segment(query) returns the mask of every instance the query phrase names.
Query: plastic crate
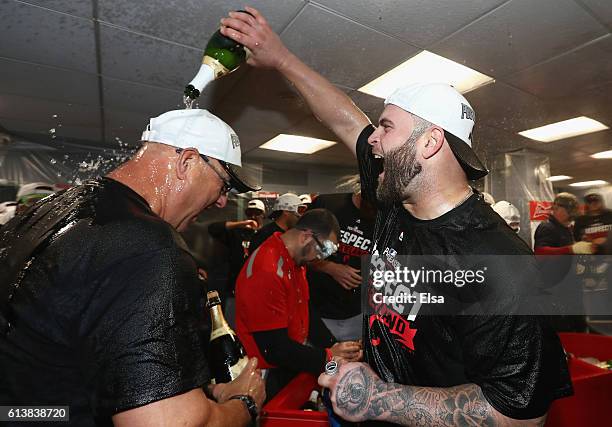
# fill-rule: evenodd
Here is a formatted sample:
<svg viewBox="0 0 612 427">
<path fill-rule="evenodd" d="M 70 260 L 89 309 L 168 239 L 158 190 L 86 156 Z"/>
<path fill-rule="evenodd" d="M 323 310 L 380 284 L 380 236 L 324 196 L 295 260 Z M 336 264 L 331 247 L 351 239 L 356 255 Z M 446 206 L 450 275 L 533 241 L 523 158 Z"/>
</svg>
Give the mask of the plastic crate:
<svg viewBox="0 0 612 427">
<path fill-rule="evenodd" d="M 576 358 L 570 358 L 568 362 L 574 389 L 574 396 L 557 400 L 552 405 L 547 418 L 546 427 L 599 427 L 612 425 L 612 371 L 599 368 Z M 559 333 L 560 339 L 566 351 L 577 357 L 593 357 L 603 360 L 612 359 L 612 337 L 598 335 L 577 333 Z"/>
<path fill-rule="evenodd" d="M 329 427 L 329 425 L 327 413 L 314 411 L 305 411 L 300 409 L 308 399 L 312 390 L 318 387 L 316 377 L 307 373 L 300 373 L 272 399 L 265 405 L 264 405 L 260 419 L 260 427 Z"/>
</svg>

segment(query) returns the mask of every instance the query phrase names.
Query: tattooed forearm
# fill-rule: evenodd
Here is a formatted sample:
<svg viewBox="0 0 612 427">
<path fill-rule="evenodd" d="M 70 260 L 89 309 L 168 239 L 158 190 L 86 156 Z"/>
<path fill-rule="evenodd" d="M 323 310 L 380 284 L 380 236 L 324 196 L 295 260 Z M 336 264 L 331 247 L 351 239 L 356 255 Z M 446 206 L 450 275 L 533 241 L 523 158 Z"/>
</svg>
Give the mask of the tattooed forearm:
<svg viewBox="0 0 612 427">
<path fill-rule="evenodd" d="M 495 411 L 486 400 L 479 386 L 470 384 L 447 388 L 405 386 L 383 382 L 369 369 L 362 366 L 347 373 L 338 383 L 336 390 L 336 405 L 340 412 L 350 419 L 381 420 L 408 426 L 430 427 L 463 426 L 494 426 L 498 427 L 518 425 L 525 426 L 542 426 L 545 417 L 533 420 L 512 420 Z"/>
</svg>

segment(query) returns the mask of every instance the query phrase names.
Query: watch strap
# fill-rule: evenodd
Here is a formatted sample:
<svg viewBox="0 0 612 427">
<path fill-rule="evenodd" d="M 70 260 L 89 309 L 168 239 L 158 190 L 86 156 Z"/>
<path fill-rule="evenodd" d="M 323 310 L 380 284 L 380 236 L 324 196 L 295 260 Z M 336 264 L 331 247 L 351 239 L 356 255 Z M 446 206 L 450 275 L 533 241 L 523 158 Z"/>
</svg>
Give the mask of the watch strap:
<svg viewBox="0 0 612 427">
<path fill-rule="evenodd" d="M 229 400 L 241 400 L 245 405 L 251 417 L 252 423 L 250 424 L 254 427 L 258 416 L 258 409 L 256 404 L 254 400 L 251 396 L 247 395 L 234 395 L 229 398 Z"/>
</svg>

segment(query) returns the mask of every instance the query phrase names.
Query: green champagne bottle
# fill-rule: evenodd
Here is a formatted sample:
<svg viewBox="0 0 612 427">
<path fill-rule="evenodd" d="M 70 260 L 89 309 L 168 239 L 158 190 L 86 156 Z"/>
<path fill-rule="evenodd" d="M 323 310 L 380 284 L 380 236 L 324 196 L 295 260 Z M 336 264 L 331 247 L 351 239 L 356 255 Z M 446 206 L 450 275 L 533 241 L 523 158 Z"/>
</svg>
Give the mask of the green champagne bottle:
<svg viewBox="0 0 612 427">
<path fill-rule="evenodd" d="M 184 93 L 185 97 L 194 100 L 199 97 L 201 93 L 208 83 L 216 79 L 233 71 L 246 61 L 247 54 L 244 46 L 229 38 L 221 34 L 219 29 L 211 37 L 207 44 L 201 66 L 197 74 L 185 88 Z M 241 13 L 248 13 L 248 12 L 240 10 Z"/>
</svg>

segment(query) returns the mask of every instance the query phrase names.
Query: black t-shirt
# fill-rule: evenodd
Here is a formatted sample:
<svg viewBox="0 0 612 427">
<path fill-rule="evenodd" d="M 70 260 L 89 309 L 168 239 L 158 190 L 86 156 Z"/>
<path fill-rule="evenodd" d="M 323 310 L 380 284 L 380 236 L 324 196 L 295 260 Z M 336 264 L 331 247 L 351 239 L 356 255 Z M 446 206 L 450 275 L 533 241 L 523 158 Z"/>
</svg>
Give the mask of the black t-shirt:
<svg viewBox="0 0 612 427">
<path fill-rule="evenodd" d="M 561 247 L 571 245 L 575 243 L 572 232 L 571 227 L 566 227 L 559 223 L 554 216 L 550 215 L 547 221 L 540 223 L 536 229 L 534 236 L 534 247 Z"/>
<path fill-rule="evenodd" d="M 249 247 L 249 255 L 253 253 L 260 245 L 276 232 L 284 233 L 286 231 L 280 227 L 274 220 L 259 229 L 253 236 L 250 242 Z"/>
<path fill-rule="evenodd" d="M 539 417 L 546 412 L 552 400 L 573 393 L 563 350 L 557 336 L 540 317 L 503 315 L 452 315 L 445 310 L 444 315 L 436 315 L 437 304 L 426 304 L 428 308 L 409 312 L 413 316 L 398 316 L 386 308 L 381 315 L 369 314 L 364 322 L 364 338 L 365 360 L 385 381 L 418 386 L 448 387 L 468 383 L 479 384 L 488 402 L 498 411 L 511 418 L 524 419 Z M 402 206 L 380 207 L 375 226 L 371 270 L 377 270 L 382 262 L 388 271 L 401 267 L 402 255 L 449 255 L 453 256 L 502 254 L 523 256 L 534 260 L 519 272 L 505 266 L 501 257 L 496 269 L 503 285 L 487 291 L 491 300 L 507 305 L 506 309 L 512 310 L 518 286 L 531 283 L 531 275 L 535 270 L 535 260 L 527 246 L 484 201 L 481 195 L 475 193 L 462 204 L 434 220 L 420 220 L 410 215 Z M 374 129 L 369 125 L 359 136 L 357 150 L 363 195 L 375 201 L 375 190 L 379 169 L 373 159 L 367 139 Z M 364 301 L 364 312 L 373 312 L 366 294 Z"/>
<path fill-rule="evenodd" d="M 371 244 L 373 223 L 354 205 L 351 193 L 336 194 L 319 195 L 310 206 L 309 209 L 324 208 L 330 210 L 337 218 L 340 226 L 339 247 L 338 252 L 327 260 L 341 264 L 347 264 L 361 271 L 361 257 L 369 253 Z M 347 290 L 342 287 L 328 274 L 309 270 L 308 274 L 311 302 L 319 311 L 322 318 L 344 319 L 358 315 L 361 311 L 361 298 L 360 289 Z"/>
<path fill-rule="evenodd" d="M 586 240 L 591 241 L 598 238 L 606 238 L 611 230 L 612 232 L 612 210 L 604 209 L 600 214 L 594 215 L 584 215 L 577 218 L 574 227 L 574 236 L 576 241 Z"/>
<path fill-rule="evenodd" d="M 249 253 L 249 248 L 251 240 L 255 234 L 255 230 L 248 228 L 239 228 L 228 230 L 225 226 L 225 221 L 211 223 L 208 228 L 209 233 L 215 238 L 222 242 L 228 248 L 229 254 L 229 267 L 228 278 L 225 292 L 230 295 L 234 295 L 235 284 L 236 280 L 245 261 Z"/>
<path fill-rule="evenodd" d="M 11 295 L 3 303 L 0 317 L 12 324 L 0 336 L 0 401 L 4 405 L 70 405 L 70 422 L 61 424 L 78 426 L 111 425 L 112 414 L 177 395 L 202 386 L 209 381 L 208 363 L 205 357 L 210 327 L 202 302 L 203 289 L 197 277 L 195 265 L 178 233 L 151 210 L 144 199 L 127 187 L 114 180 L 103 178 L 68 190 L 43 201 L 10 223 L 0 242 L 0 265 L 4 269 L 13 254 L 35 254 L 15 288 L 12 280 L 0 280 L 1 295 Z M 30 243 L 52 223 L 56 224 L 39 246 Z"/>
</svg>

